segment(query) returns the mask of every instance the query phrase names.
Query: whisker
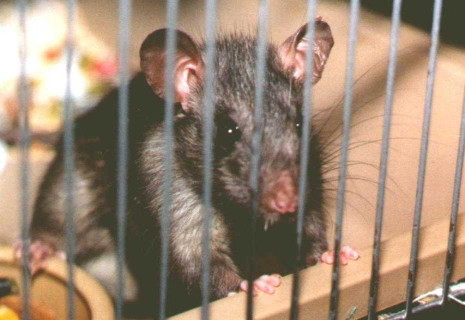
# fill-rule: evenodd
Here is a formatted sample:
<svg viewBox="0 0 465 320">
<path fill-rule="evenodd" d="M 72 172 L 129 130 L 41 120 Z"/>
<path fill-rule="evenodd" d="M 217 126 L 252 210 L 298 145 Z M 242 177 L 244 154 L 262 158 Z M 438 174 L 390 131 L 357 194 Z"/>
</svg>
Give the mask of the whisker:
<svg viewBox="0 0 465 320">
<path fill-rule="evenodd" d="M 322 143 L 323 148 L 326 146 L 330 145 L 336 141 L 342 136 L 342 132 L 339 130 L 342 124 L 339 124 L 334 132 L 328 136 L 327 137 L 323 136 Z M 350 127 L 353 130 L 357 128 L 360 125 L 374 119 L 383 118 L 385 114 L 379 114 L 381 115 L 376 115 L 359 121 L 352 124 Z M 411 125 L 411 123 L 408 123 L 392 122 L 392 126 L 394 126 L 398 127 L 402 125 Z M 407 115 L 397 114 L 396 114 L 392 116 L 394 116 L 413 119 L 416 118 Z M 336 135 L 334 134 L 339 133 Z"/>
<path fill-rule="evenodd" d="M 364 140 L 352 142 L 350 145 L 351 145 L 351 150 L 367 145 L 375 143 L 378 143 L 382 141 L 382 139 L 376 139 L 374 140 Z M 324 161 L 325 163 L 329 163 L 335 160 L 341 149 L 340 145 L 339 147 L 335 148 L 329 153 L 324 154 Z M 390 139 L 393 140 L 406 140 L 419 141 L 420 139 L 421 138 L 413 137 L 394 137 Z M 397 152 L 402 155 L 408 156 L 407 154 L 401 151 L 396 148 L 391 147 L 391 149 Z M 359 144 L 354 146 L 352 144 Z M 327 157 L 330 156 L 330 158 Z"/>
</svg>

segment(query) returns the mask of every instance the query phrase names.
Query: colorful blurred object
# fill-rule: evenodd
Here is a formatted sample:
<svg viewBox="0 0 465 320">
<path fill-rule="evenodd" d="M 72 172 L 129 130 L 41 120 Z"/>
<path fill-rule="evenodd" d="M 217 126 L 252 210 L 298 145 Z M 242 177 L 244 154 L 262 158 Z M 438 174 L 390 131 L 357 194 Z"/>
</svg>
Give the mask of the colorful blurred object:
<svg viewBox="0 0 465 320">
<path fill-rule="evenodd" d="M 26 56 L 25 71 L 29 90 L 28 103 L 30 127 L 33 133 L 45 133 L 56 132 L 60 127 L 67 82 L 66 68 L 68 53 L 65 45 L 67 12 L 62 2 L 55 1 L 31 1 L 27 9 L 26 38 Z M 114 55 L 101 43 L 92 37 L 91 33 L 77 20 L 75 28 L 75 41 L 72 53 L 72 62 L 69 81 L 73 107 L 77 115 L 89 108 L 115 84 L 117 72 L 117 62 Z M 20 74 L 19 48 L 21 36 L 19 29 L 19 18 L 14 6 L 9 2 L 0 5 L 0 36 L 7 45 L 0 50 L 0 122 L 0 136 L 11 136 L 11 132 L 18 132 L 19 122 L 18 81 Z"/>
<path fill-rule="evenodd" d="M 17 313 L 8 307 L 4 305 L 0 305 L 0 320 L 19 320 L 19 317 Z"/>
</svg>

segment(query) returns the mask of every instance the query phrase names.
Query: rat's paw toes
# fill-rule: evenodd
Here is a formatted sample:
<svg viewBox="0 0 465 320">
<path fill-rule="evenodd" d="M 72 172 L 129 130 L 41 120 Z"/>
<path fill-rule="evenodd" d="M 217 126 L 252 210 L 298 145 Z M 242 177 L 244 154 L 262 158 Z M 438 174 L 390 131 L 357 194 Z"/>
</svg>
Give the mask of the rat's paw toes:
<svg viewBox="0 0 465 320">
<path fill-rule="evenodd" d="M 320 259 L 322 263 L 331 264 L 334 262 L 334 252 L 332 251 L 327 251 L 322 254 Z"/>
<path fill-rule="evenodd" d="M 268 282 L 274 286 L 277 287 L 281 285 L 282 279 L 281 275 L 277 274 L 271 274 L 273 275 L 269 275 Z"/>
<path fill-rule="evenodd" d="M 357 249 L 347 245 L 342 247 L 341 254 L 344 254 L 347 259 L 352 260 L 356 260 L 360 258 L 360 254 L 358 250 L 359 249 Z"/>
<path fill-rule="evenodd" d="M 242 280 L 239 287 L 240 291 L 248 292 L 249 288 L 249 285 L 247 280 L 243 280 L 243 282 Z M 258 293 L 257 289 L 256 289 L 254 285 L 253 291 L 253 295 L 256 296 Z"/>
<path fill-rule="evenodd" d="M 266 292 L 264 293 L 272 294 L 276 291 L 276 287 L 278 287 L 281 283 L 281 276 L 277 274 L 273 274 L 271 275 L 264 275 L 255 280 L 253 284 L 253 291 L 254 295 L 257 295 L 259 291 Z M 244 281 L 242 281 L 240 285 L 240 289 L 243 291 L 248 291 L 248 283 L 245 279 Z"/>
<path fill-rule="evenodd" d="M 341 249 L 339 258 L 339 262 L 344 265 L 346 265 L 349 261 L 350 260 L 356 260 L 360 258 L 360 254 L 358 250 L 349 246 L 343 246 Z M 334 263 L 334 250 L 333 250 L 323 253 L 320 259 L 322 263 L 330 264 Z"/>
<path fill-rule="evenodd" d="M 279 286 L 281 280 L 278 278 L 267 275 L 264 275 L 254 281 L 254 287 L 258 290 L 269 294 L 273 294 L 275 291 L 275 287 Z"/>
<path fill-rule="evenodd" d="M 31 243 L 29 247 L 29 267 L 32 274 L 33 274 L 40 270 L 46 268 L 47 264 L 49 258 L 56 255 L 60 257 L 64 256 L 64 253 L 58 252 L 56 250 L 53 246 L 39 240 L 36 240 Z M 18 242 L 14 248 L 14 252 L 16 260 L 21 260 L 23 253 L 23 242 Z"/>
</svg>

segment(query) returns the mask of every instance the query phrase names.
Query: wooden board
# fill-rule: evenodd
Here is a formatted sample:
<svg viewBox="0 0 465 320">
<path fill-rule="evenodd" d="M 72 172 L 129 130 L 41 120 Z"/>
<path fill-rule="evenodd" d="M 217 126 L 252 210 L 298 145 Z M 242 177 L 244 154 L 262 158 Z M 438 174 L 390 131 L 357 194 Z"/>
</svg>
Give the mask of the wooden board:
<svg viewBox="0 0 465 320">
<path fill-rule="evenodd" d="M 405 233 L 384 242 L 382 246 L 381 259 L 379 298 L 378 310 L 403 302 L 405 298 L 409 261 L 411 237 L 410 233 Z M 445 240 L 448 236 L 449 224 L 448 220 L 421 229 L 421 244 L 419 254 L 419 267 L 417 277 L 416 295 L 421 294 L 438 287 L 442 284 L 447 245 Z M 367 248 L 361 251 L 362 258 L 341 268 L 340 297 L 338 319 L 342 319 L 354 309 L 356 319 L 367 315 L 369 285 L 370 281 L 372 248 Z M 327 319 L 329 314 L 329 296 L 331 289 L 330 283 L 332 266 L 320 265 L 301 271 L 302 289 L 300 299 L 300 319 Z M 283 283 L 274 295 L 260 294 L 255 300 L 255 310 L 254 319 L 261 320 L 279 320 L 288 318 L 291 301 L 292 274 L 283 278 Z M 227 320 L 245 319 L 246 309 L 246 293 L 241 293 L 234 296 L 217 301 L 211 304 L 211 309 L 210 319 Z M 456 243 L 455 267 L 453 281 L 460 279 L 465 277 L 465 215 L 461 214 L 458 226 L 459 232 Z M 201 309 L 196 309 L 171 318 L 171 320 L 190 320 L 201 319 Z"/>
</svg>

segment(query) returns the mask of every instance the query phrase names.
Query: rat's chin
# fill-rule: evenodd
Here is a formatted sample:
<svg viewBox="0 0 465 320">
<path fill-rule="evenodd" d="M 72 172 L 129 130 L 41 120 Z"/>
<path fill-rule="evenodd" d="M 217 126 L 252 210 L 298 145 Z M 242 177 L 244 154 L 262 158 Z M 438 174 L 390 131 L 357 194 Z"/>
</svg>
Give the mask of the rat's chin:
<svg viewBox="0 0 465 320">
<path fill-rule="evenodd" d="M 291 221 L 291 222 L 295 221 L 297 212 L 296 214 L 295 212 L 285 214 L 271 211 L 269 211 L 263 213 L 264 229 L 265 231 L 279 221 L 284 219 L 284 220 L 288 222 Z"/>
<path fill-rule="evenodd" d="M 264 225 L 264 229 L 265 231 L 271 226 L 277 222 L 281 218 L 281 214 L 280 214 L 276 212 L 267 212 L 263 215 Z"/>
</svg>

